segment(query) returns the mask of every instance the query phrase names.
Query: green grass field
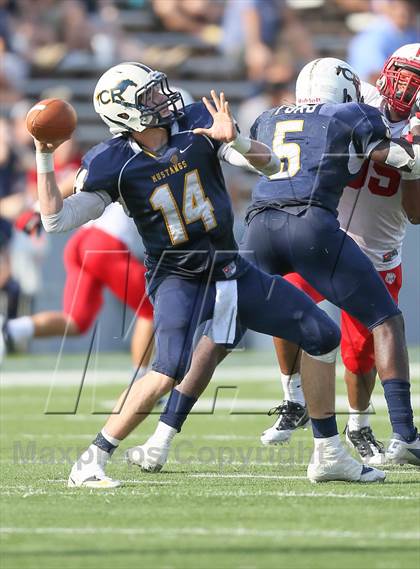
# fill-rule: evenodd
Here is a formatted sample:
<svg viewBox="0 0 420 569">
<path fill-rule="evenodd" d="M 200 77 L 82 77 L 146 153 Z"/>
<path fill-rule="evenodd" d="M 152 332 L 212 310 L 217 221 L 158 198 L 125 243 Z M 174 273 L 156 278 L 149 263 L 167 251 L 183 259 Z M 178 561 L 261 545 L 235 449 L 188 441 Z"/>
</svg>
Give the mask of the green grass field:
<svg viewBox="0 0 420 569">
<path fill-rule="evenodd" d="M 153 415 L 117 450 L 108 473 L 127 482 L 124 487 L 112 491 L 70 490 L 65 486 L 71 463 L 99 430 L 120 389 L 129 378 L 130 368 L 128 355 L 101 355 L 95 371 L 90 368 L 75 412 L 84 360 L 77 356 L 64 356 L 51 389 L 55 360 L 47 356 L 10 358 L 2 371 L 1 404 L 1 568 L 191 568 L 366 568 L 418 568 L 420 564 L 420 470 L 410 466 L 389 467 L 386 484 L 362 485 L 344 483 L 310 484 L 306 478 L 306 465 L 312 447 L 310 430 L 298 432 L 289 446 L 267 448 L 259 445 L 259 435 L 273 420 L 264 413 L 279 400 L 279 386 L 273 353 L 234 353 L 218 371 L 199 408 L 176 441 L 169 463 L 161 474 L 145 474 L 121 461 L 125 448 L 143 442 L 153 430 L 159 415 Z M 377 385 L 372 424 L 378 437 L 385 441 L 391 433 L 380 387 Z M 414 394 L 419 418 L 420 372 L 419 352 L 412 352 Z M 346 409 L 341 371 L 338 378 L 338 410 Z M 339 415 L 339 428 L 344 429 L 346 414 Z"/>
</svg>

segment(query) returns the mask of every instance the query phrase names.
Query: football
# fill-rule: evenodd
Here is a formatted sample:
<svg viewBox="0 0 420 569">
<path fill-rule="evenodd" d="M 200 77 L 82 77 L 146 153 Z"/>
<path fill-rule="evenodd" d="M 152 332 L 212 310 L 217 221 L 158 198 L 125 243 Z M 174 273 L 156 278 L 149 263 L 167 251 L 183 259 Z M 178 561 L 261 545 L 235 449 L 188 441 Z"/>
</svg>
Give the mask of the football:
<svg viewBox="0 0 420 569">
<path fill-rule="evenodd" d="M 45 99 L 35 104 L 29 111 L 26 118 L 26 125 L 28 130 L 33 137 L 41 142 L 53 143 L 57 141 L 69 139 L 76 128 L 77 122 L 77 116 L 75 111 L 71 104 L 66 101 L 56 98 Z"/>
</svg>

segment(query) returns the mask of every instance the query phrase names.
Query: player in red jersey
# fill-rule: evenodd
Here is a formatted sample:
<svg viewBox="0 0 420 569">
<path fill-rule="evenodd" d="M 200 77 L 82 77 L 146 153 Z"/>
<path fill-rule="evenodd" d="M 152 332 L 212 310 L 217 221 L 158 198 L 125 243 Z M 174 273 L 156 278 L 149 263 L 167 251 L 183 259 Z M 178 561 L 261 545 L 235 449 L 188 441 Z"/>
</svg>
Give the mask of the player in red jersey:
<svg viewBox="0 0 420 569">
<path fill-rule="evenodd" d="M 10 320 L 3 325 L 3 333 L 7 344 L 18 347 L 33 338 L 45 338 L 55 336 L 77 336 L 87 332 L 95 320 L 103 304 L 103 289 L 108 289 L 123 303 L 130 307 L 138 316 L 131 342 L 132 361 L 137 377 L 143 375 L 149 362 L 153 343 L 153 309 L 145 291 L 145 268 L 136 255 L 139 249 L 138 235 L 134 222 L 126 215 L 120 204 L 112 204 L 101 217 L 87 224 L 74 233 L 67 243 L 64 250 L 64 261 L 66 272 L 66 280 L 63 295 L 63 309 L 59 311 L 47 311 Z M 75 173 L 80 165 L 80 157 L 71 152 L 70 141 L 61 147 L 62 151 L 58 156 L 67 156 L 64 160 L 57 159 L 56 168 L 63 195 L 70 195 L 73 191 L 73 184 Z M 16 224 L 18 228 L 29 233 L 36 232 L 41 223 L 39 214 L 32 211 L 22 215 Z M 29 183 L 36 182 L 36 169 L 33 173 L 34 177 L 29 174 Z"/>
</svg>

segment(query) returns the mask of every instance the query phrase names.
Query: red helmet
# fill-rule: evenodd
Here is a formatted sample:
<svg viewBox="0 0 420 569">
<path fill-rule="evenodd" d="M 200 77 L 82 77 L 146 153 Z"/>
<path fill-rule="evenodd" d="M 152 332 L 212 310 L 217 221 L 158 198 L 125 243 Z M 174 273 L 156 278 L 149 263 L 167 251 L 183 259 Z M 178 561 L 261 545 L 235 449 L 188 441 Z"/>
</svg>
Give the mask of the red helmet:
<svg viewBox="0 0 420 569">
<path fill-rule="evenodd" d="M 416 43 L 403 46 L 393 53 L 386 62 L 377 83 L 377 87 L 380 93 L 386 100 L 391 108 L 396 112 L 403 117 L 408 117 L 415 100 L 420 87 L 420 43 Z"/>
</svg>

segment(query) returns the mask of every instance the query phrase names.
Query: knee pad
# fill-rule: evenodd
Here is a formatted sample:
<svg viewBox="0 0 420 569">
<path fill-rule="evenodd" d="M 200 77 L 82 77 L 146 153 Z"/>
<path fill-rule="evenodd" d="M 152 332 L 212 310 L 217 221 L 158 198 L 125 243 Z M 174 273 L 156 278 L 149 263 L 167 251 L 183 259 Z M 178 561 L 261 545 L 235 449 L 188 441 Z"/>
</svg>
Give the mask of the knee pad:
<svg viewBox="0 0 420 569">
<path fill-rule="evenodd" d="M 305 314 L 305 320 L 302 329 L 302 335 L 300 343 L 301 347 L 306 353 L 312 357 L 323 357 L 331 353 L 332 361 L 335 361 L 335 356 L 340 344 L 341 338 L 340 328 L 336 324 L 326 313 L 315 305 L 313 305 L 312 309 Z"/>
<path fill-rule="evenodd" d="M 336 360 L 337 353 L 338 351 L 338 347 L 324 354 L 318 355 L 313 355 L 306 352 L 308 356 L 319 361 L 327 363 L 334 363 Z"/>
</svg>

